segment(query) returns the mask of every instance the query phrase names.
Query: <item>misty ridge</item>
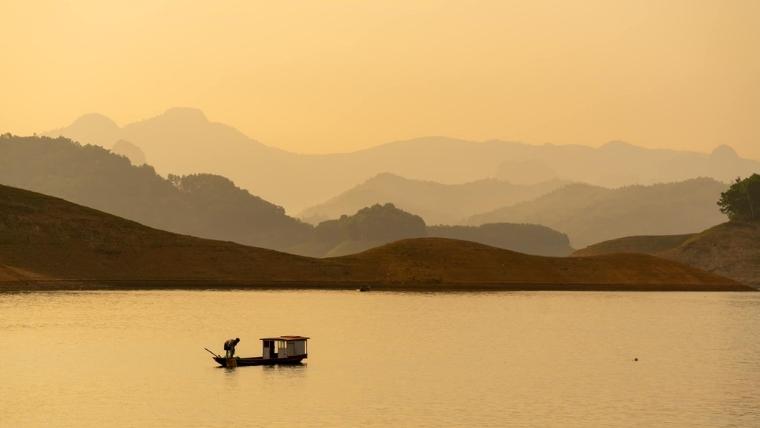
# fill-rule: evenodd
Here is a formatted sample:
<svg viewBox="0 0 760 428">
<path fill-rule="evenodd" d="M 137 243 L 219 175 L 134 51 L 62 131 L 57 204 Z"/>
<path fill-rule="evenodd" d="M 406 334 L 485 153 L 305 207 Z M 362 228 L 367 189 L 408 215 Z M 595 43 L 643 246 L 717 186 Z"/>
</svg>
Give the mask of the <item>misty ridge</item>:
<svg viewBox="0 0 760 428">
<path fill-rule="evenodd" d="M 569 183 L 556 179 L 534 184 L 518 185 L 502 180 L 489 178 L 461 184 L 444 184 L 431 181 L 415 180 L 388 173 L 381 173 L 321 204 L 310 207 L 300 213 L 299 217 L 305 221 L 315 223 L 357 211 L 362 208 L 373 204 L 387 201 L 404 210 L 420 215 L 428 224 L 457 224 L 467 217 L 524 201 L 531 200 Z"/>
<path fill-rule="evenodd" d="M 702 230 L 727 221 L 726 216 L 720 212 L 716 202 L 729 186 L 712 178 L 696 178 L 680 182 L 655 184 L 647 186 L 635 185 L 611 189 L 580 183 L 568 185 L 532 200 L 501 208 L 469 217 L 464 223 L 472 225 L 502 222 L 541 224 L 562 231 L 570 236 L 572 245 L 578 248 L 609 239 L 633 235 L 668 235 L 689 233 Z"/>
<path fill-rule="evenodd" d="M 58 197 L 163 230 L 206 238 L 229 241 L 314 257 L 338 256 L 360 251 L 401 239 L 427 237 L 447 237 L 452 231 L 427 227 L 421 217 L 403 211 L 390 204 L 376 205 L 359 210 L 353 215 L 323 222 L 314 226 L 286 215 L 284 209 L 249 193 L 224 177 L 212 174 L 170 175 L 166 178 L 160 177 L 150 165 L 135 166 L 125 157 L 93 145 L 81 145 L 65 138 L 31 137 L 17 137 L 6 134 L 0 137 L 0 183 Z M 573 251 L 566 235 L 546 228 L 527 225 L 490 225 L 486 227 L 463 227 L 456 230 L 456 238 L 478 241 L 494 246 L 538 255 L 566 255 Z"/>
<path fill-rule="evenodd" d="M 644 149 L 623 143 L 610 143 L 597 149 L 579 146 L 530 145 L 495 141 L 480 143 L 437 137 L 392 143 L 352 153 L 328 155 L 298 155 L 262 145 L 226 125 L 209 122 L 200 110 L 172 108 L 160 116 L 120 127 L 102 115 L 85 115 L 68 127 L 47 134 L 76 138 L 81 144 L 64 139 L 4 136 L 0 143 L 0 183 L 53 195 L 165 230 L 318 257 L 340 256 L 404 238 L 435 236 L 469 240 L 503 248 L 539 255 L 567 255 L 576 248 L 607 239 L 639 234 L 670 234 L 695 232 L 726 221 L 714 203 L 726 185 L 715 179 L 693 177 L 731 178 L 758 165 L 755 161 L 740 158 L 725 145 L 710 154 Z M 329 195 L 300 212 L 301 220 L 288 216 L 285 209 L 269 201 L 291 200 L 296 208 L 321 195 Z M 623 183 L 618 189 L 582 183 L 573 176 Z M 626 182 L 656 182 L 673 174 L 686 178 L 663 184 L 636 185 Z"/>
<path fill-rule="evenodd" d="M 186 175 L 205 172 L 224 176 L 266 200 L 284 207 L 291 214 L 320 204 L 379 174 L 387 173 L 410 179 L 456 185 L 491 178 L 517 185 L 532 185 L 553 180 L 580 182 L 611 188 L 635 184 L 643 185 L 681 181 L 698 177 L 711 177 L 724 182 L 758 171 L 760 163 L 739 157 L 729 146 L 720 146 L 709 154 L 683 151 L 646 149 L 622 142 L 610 142 L 598 148 L 575 145 L 533 145 L 515 142 L 497 141 L 476 142 L 444 137 L 428 137 L 390 143 L 354 152 L 319 155 L 297 154 L 265 145 L 226 125 L 209 121 L 200 110 L 189 108 L 173 108 L 158 116 L 121 126 L 104 116 L 96 114 L 85 115 L 68 126 L 45 134 L 51 136 L 64 136 L 84 144 L 94 144 L 110 149 L 120 140 L 139 148 L 145 159 L 161 175 Z M 391 200 L 378 202 L 393 202 L 406 209 L 406 204 Z"/>
<path fill-rule="evenodd" d="M 162 286 L 190 288 L 269 287 L 329 288 L 352 289 L 358 284 L 386 289 L 466 290 L 545 289 L 584 290 L 657 290 L 748 291 L 749 287 L 710 273 L 681 264 L 647 255 L 627 254 L 597 257 L 547 257 L 533 256 L 466 241 L 436 238 L 404 239 L 353 255 L 316 259 L 216 240 L 210 240 L 153 229 L 132 221 L 46 195 L 0 184 L 0 228 L 3 232 L 0 248 L 0 282 L 23 284 L 59 284 L 77 289 L 99 289 L 104 285 L 149 287 Z M 396 213 L 381 206 L 386 215 L 407 217 L 409 227 L 413 225 L 413 216 Z"/>
</svg>

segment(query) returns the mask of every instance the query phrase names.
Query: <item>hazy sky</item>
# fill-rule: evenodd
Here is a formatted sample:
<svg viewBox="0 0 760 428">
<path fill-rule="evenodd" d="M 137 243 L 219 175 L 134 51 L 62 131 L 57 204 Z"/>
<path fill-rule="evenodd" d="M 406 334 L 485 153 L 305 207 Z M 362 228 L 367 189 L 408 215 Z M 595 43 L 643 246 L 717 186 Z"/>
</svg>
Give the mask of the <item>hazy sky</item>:
<svg viewBox="0 0 760 428">
<path fill-rule="evenodd" d="M 650 147 L 668 147 L 705 151 L 726 142 L 744 155 L 760 159 L 760 0 L 621 1 L 601 0 L 519 1 L 249 1 L 67 1 L 1 0 L 0 9 L 0 130 L 23 134 L 64 126 L 85 112 L 101 112 L 121 124 L 155 115 L 174 105 L 202 108 L 210 119 L 232 125 L 267 144 L 301 152 L 327 152 L 353 150 L 393 140 L 428 135 L 598 145 L 615 138 Z"/>
</svg>

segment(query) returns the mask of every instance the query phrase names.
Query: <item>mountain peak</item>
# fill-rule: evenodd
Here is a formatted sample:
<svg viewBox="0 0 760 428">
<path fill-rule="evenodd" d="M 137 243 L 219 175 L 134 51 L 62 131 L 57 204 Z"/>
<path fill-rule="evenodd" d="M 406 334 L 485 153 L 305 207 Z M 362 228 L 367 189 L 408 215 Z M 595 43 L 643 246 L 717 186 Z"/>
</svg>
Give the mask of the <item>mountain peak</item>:
<svg viewBox="0 0 760 428">
<path fill-rule="evenodd" d="M 203 111 L 197 108 L 185 107 L 175 107 L 167 110 L 158 117 L 174 121 L 193 122 L 209 122 Z"/>
<path fill-rule="evenodd" d="M 111 119 L 104 115 L 97 113 L 90 113 L 82 116 L 75 120 L 70 126 L 70 128 L 74 128 L 106 130 L 118 130 L 119 126 Z"/>
<path fill-rule="evenodd" d="M 739 158 L 737 153 L 731 146 L 723 144 L 715 148 L 711 153 L 711 157 L 718 159 L 723 159 L 730 160 Z"/>
<path fill-rule="evenodd" d="M 365 181 L 368 182 L 381 182 L 388 181 L 401 182 L 408 181 L 407 179 L 396 174 L 388 172 L 381 172 Z"/>
<path fill-rule="evenodd" d="M 624 141 L 617 140 L 613 140 L 606 143 L 599 148 L 605 150 L 617 151 L 621 151 L 636 150 L 640 149 L 640 147 Z"/>
</svg>

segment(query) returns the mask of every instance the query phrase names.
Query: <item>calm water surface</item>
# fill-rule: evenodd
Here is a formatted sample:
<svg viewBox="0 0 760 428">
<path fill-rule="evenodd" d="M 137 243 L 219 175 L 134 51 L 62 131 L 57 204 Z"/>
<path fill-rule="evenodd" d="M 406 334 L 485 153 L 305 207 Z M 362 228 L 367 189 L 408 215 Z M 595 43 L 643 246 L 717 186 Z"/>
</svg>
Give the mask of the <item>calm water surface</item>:
<svg viewBox="0 0 760 428">
<path fill-rule="evenodd" d="M 760 295 L 753 293 L 490 293 L 476 294 L 366 293 L 323 291 L 144 291 L 116 292 L 0 294 L 0 427 L 107 427 L 320 426 L 609 426 L 760 427 Z M 221 342 L 230 337 L 240 336 L 239 355 L 260 355 L 259 336 L 295 334 L 311 336 L 308 363 L 295 367 L 244 367 L 233 370 L 216 368 L 203 346 L 221 351 Z"/>
</svg>

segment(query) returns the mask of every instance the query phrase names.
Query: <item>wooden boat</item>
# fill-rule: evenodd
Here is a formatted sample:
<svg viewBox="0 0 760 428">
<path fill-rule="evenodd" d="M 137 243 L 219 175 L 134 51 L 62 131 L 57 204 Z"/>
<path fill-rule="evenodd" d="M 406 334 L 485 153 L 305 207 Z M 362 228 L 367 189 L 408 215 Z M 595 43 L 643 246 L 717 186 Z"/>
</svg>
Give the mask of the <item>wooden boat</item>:
<svg viewBox="0 0 760 428">
<path fill-rule="evenodd" d="M 301 356 L 290 357 L 265 359 L 262 357 L 234 357 L 237 363 L 237 366 L 250 366 L 267 365 L 290 364 L 301 364 L 302 360 L 306 358 L 306 354 Z M 214 357 L 213 359 L 222 367 L 227 367 L 227 362 L 225 357 Z"/>
<path fill-rule="evenodd" d="M 249 366 L 270 365 L 287 364 L 291 365 L 295 364 L 299 364 L 308 357 L 307 350 L 307 343 L 308 337 L 296 336 L 281 336 L 273 337 L 261 338 L 263 349 L 262 357 L 234 357 L 236 365 L 232 364 L 229 366 Z M 222 367 L 228 367 L 227 358 L 217 355 L 213 356 L 213 360 Z"/>
</svg>

